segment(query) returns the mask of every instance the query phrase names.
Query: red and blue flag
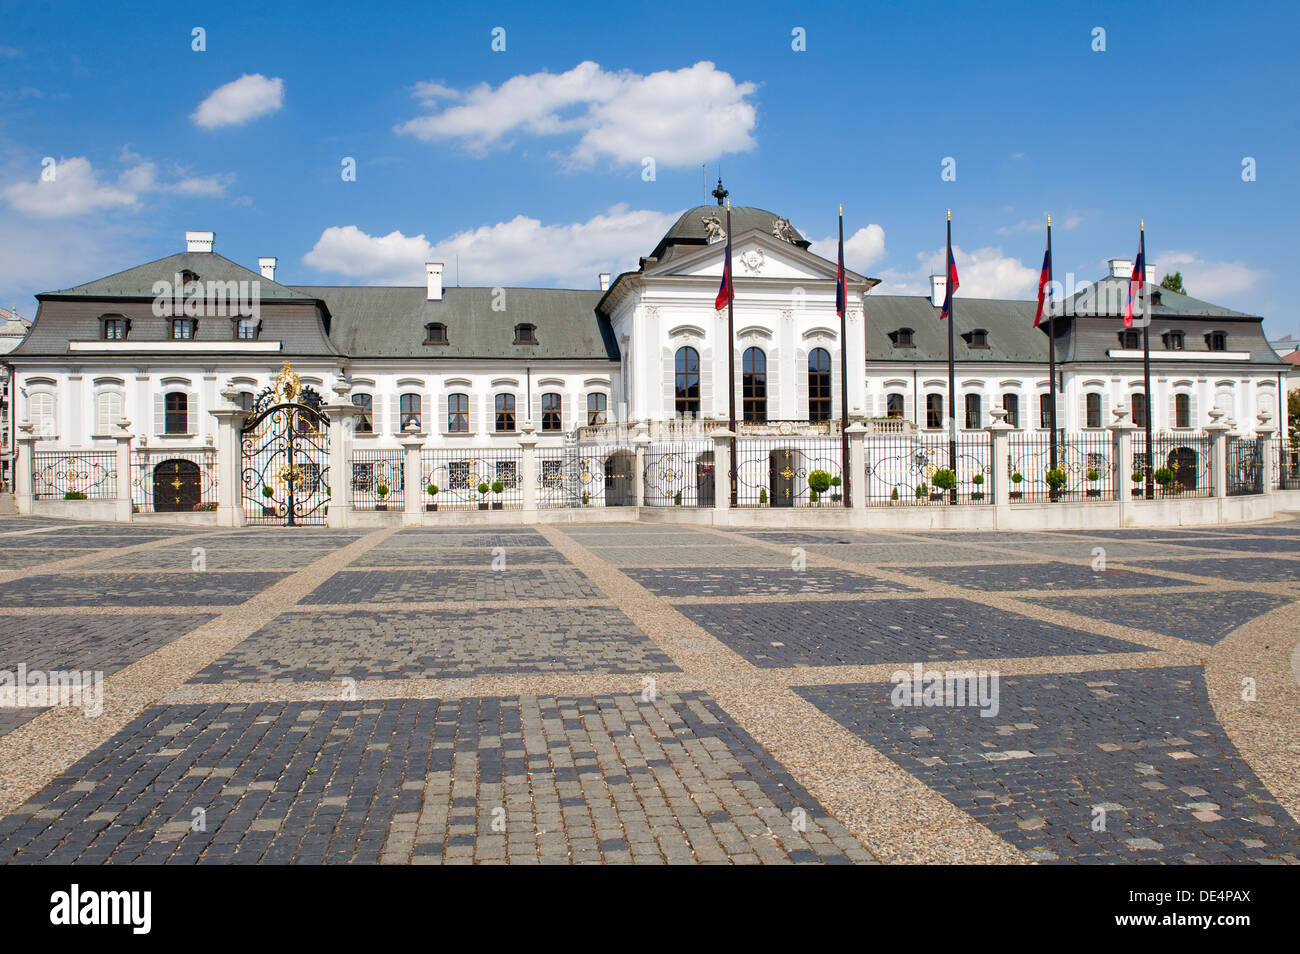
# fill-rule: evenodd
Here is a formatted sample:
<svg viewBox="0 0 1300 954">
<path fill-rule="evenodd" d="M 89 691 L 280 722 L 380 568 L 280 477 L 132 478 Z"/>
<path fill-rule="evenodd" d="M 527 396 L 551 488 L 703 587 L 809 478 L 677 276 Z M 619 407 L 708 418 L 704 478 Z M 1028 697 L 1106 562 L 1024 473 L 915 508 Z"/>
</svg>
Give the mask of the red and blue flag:
<svg viewBox="0 0 1300 954">
<path fill-rule="evenodd" d="M 839 234 L 837 280 L 836 293 L 836 314 L 841 317 L 845 316 L 847 303 L 847 295 L 846 274 L 844 262 L 843 226 L 842 217 L 842 206 L 839 215 Z"/>
<path fill-rule="evenodd" d="M 725 250 L 724 265 L 724 270 L 719 290 L 715 299 L 715 310 L 721 310 L 734 300 L 734 290 L 732 280 L 732 263 L 730 227 L 728 227 Z M 729 205 L 728 207 L 728 226 L 730 225 Z"/>
<path fill-rule="evenodd" d="M 953 295 L 960 285 L 952 247 L 951 236 L 951 222 L 949 217 L 948 228 L 947 253 L 947 277 L 945 297 L 940 316 L 941 321 L 947 318 L 951 315 Z"/>
<path fill-rule="evenodd" d="M 1127 302 L 1124 317 L 1124 327 L 1133 327 L 1134 303 L 1138 301 L 1144 286 L 1146 270 L 1144 244 L 1144 223 L 1140 228 L 1140 241 L 1139 248 L 1130 279 Z"/>
</svg>

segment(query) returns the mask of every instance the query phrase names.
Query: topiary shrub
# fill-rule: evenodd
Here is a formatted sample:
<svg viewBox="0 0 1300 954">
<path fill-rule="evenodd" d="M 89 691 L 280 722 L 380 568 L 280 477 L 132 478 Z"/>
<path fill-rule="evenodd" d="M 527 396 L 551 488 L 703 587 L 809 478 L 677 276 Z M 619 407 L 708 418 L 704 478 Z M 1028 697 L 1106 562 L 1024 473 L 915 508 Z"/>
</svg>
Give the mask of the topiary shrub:
<svg viewBox="0 0 1300 954">
<path fill-rule="evenodd" d="M 956 487 L 957 480 L 955 472 L 949 469 L 938 469 L 932 474 L 931 481 L 933 486 L 945 491 L 950 491 Z"/>
<path fill-rule="evenodd" d="M 88 499 L 87 494 L 83 492 L 72 490 L 66 492 L 63 498 L 65 500 L 84 500 Z"/>
<path fill-rule="evenodd" d="M 1059 467 L 1054 469 L 1048 470 L 1044 476 L 1045 481 L 1052 490 L 1057 491 L 1064 487 L 1067 481 L 1067 476 L 1065 470 Z"/>
</svg>

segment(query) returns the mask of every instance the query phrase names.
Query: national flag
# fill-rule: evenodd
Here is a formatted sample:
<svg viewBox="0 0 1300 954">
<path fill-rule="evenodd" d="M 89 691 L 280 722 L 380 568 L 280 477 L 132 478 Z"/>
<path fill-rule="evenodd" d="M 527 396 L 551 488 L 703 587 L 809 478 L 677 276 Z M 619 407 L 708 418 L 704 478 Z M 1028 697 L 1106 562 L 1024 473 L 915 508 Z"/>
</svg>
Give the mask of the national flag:
<svg viewBox="0 0 1300 954">
<path fill-rule="evenodd" d="M 847 296 L 846 275 L 844 261 L 843 227 L 842 214 L 842 205 L 839 211 L 839 233 L 836 299 L 836 314 L 842 318 L 846 314 Z"/>
<path fill-rule="evenodd" d="M 734 300 L 734 290 L 732 280 L 732 263 L 730 227 L 726 239 L 724 265 L 724 270 L 719 290 L 715 299 L 715 310 L 721 310 Z M 728 203 L 728 220 L 730 219 Z"/>
<path fill-rule="evenodd" d="M 958 275 L 952 248 L 951 235 L 951 222 L 949 213 L 947 248 L 947 279 L 945 297 L 939 320 L 947 319 L 951 315 L 953 295 L 959 286 Z"/>
<path fill-rule="evenodd" d="M 1130 279 L 1127 302 L 1124 317 L 1124 327 L 1132 327 L 1135 303 L 1139 298 L 1144 287 L 1145 277 L 1144 222 L 1140 226 L 1140 241 L 1139 248 Z"/>
<path fill-rule="evenodd" d="M 1034 328 L 1039 327 L 1043 316 L 1046 293 L 1052 280 L 1052 268 L 1050 242 L 1049 238 L 1049 246 L 1045 251 L 1038 288 L 1036 315 L 1034 321 Z"/>
</svg>

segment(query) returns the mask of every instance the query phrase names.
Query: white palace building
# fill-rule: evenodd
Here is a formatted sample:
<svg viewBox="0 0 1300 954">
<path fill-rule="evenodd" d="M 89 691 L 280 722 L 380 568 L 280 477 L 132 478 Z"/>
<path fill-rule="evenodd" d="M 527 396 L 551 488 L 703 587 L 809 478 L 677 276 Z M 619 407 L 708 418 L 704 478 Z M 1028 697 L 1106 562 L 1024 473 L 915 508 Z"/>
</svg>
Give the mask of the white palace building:
<svg viewBox="0 0 1300 954">
<path fill-rule="evenodd" d="M 759 208 L 733 208 L 734 336 L 729 357 L 727 312 L 714 309 L 724 258 L 726 209 L 703 205 L 686 212 L 635 267 L 591 290 L 445 287 L 442 264 L 429 263 L 424 287 L 296 286 L 277 279 L 275 258 L 261 258 L 255 272 L 218 254 L 212 232 L 187 232 L 184 252 L 43 295 L 30 333 L 5 359 L 11 372 L 20 503 L 128 498 L 135 514 L 241 508 L 250 520 L 282 521 L 289 489 L 301 523 L 343 509 L 336 467 L 345 467 L 352 512 L 614 506 L 720 506 L 715 439 L 728 424 L 728 358 L 733 363 L 738 438 L 767 443 L 737 461 L 734 506 L 837 505 L 852 462 L 840 456 L 841 349 L 846 349 L 848 416 L 865 449 L 854 506 L 939 501 L 928 481 L 948 462 L 947 328 L 938 318 L 942 278 L 929 297 L 874 294 L 877 280 L 850 272 L 845 337 L 835 307 L 836 264 L 815 254 L 785 218 Z M 1268 345 L 1260 319 L 1150 284 L 1152 426 L 1168 443 L 1152 467 L 1183 465 L 1175 485 L 1190 494 L 1212 493 L 1207 425 L 1241 441 L 1274 432 L 1289 367 Z M 992 489 L 989 427 L 1007 436 L 1011 469 L 1029 498 L 1045 468 L 1013 459 L 1045 447 L 1049 433 L 1048 326 L 1033 328 L 1034 301 L 968 299 L 956 296 L 956 498 L 979 504 Z M 1130 496 L 1126 468 L 1111 456 L 1114 423 L 1144 425 L 1142 335 L 1122 326 L 1129 263 L 1116 260 L 1102 279 L 1059 304 L 1055 320 L 1059 427 L 1073 492 L 1109 500 Z M 270 469 L 252 460 L 273 435 L 256 417 L 286 392 L 259 399 L 282 373 L 333 422 L 296 423 L 296 433 L 323 437 Z M 242 444 L 222 480 L 222 425 Z M 809 475 L 823 469 L 837 479 L 831 488 L 808 489 Z M 235 500 L 219 492 L 226 481 L 243 485 Z M 1280 483 L 1285 461 L 1275 453 L 1271 472 Z M 348 444 L 327 450 L 326 432 Z"/>
</svg>

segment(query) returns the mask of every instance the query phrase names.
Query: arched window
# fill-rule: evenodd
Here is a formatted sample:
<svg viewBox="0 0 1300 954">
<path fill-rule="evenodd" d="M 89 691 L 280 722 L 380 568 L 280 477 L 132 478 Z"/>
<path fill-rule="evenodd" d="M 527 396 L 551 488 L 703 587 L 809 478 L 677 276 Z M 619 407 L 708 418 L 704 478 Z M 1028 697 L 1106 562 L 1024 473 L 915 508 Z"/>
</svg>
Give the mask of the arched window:
<svg viewBox="0 0 1300 954">
<path fill-rule="evenodd" d="M 495 431 L 500 432 L 512 432 L 516 430 L 516 398 L 514 394 L 506 393 L 500 393 L 495 396 Z"/>
<path fill-rule="evenodd" d="M 546 432 L 561 432 L 563 428 L 562 403 L 562 395 L 557 392 L 549 392 L 542 395 L 542 418 L 541 431 Z"/>
<path fill-rule="evenodd" d="M 1007 393 L 1003 395 L 1003 407 L 1006 412 L 1005 422 L 1012 427 L 1019 427 L 1019 404 L 1018 395 L 1013 393 Z"/>
<path fill-rule="evenodd" d="M 587 411 L 588 425 L 600 425 L 607 423 L 607 395 L 601 392 L 590 392 L 587 397 Z"/>
<path fill-rule="evenodd" d="M 95 435 L 113 435 L 113 429 L 116 423 L 123 415 L 123 395 L 115 391 L 101 391 L 96 398 L 96 418 Z"/>
<path fill-rule="evenodd" d="M 886 417 L 891 418 L 900 419 L 904 417 L 904 413 L 905 403 L 903 394 L 899 393 L 888 393 L 886 400 Z"/>
<path fill-rule="evenodd" d="M 30 396 L 29 403 L 29 417 L 33 425 L 33 433 L 38 437 L 56 437 L 55 400 L 54 395 L 49 393 L 35 393 Z"/>
<path fill-rule="evenodd" d="M 810 421 L 828 421 L 831 417 L 831 365 L 829 352 L 821 347 L 811 350 L 808 359 L 808 404 Z"/>
<path fill-rule="evenodd" d="M 363 434 L 373 434 L 373 396 L 365 393 L 358 393 L 351 396 L 351 402 L 360 409 L 361 413 L 355 416 L 355 432 Z"/>
<path fill-rule="evenodd" d="M 187 434 L 188 430 L 188 396 L 185 392 L 173 391 L 165 394 L 164 411 L 164 433 L 171 435 Z"/>
<path fill-rule="evenodd" d="M 1183 393 L 1175 394 L 1175 419 L 1174 426 L 1178 428 L 1188 428 L 1192 427 L 1191 418 L 1190 395 Z"/>
<path fill-rule="evenodd" d="M 967 394 L 965 397 L 965 428 L 972 430 L 980 428 L 982 421 L 982 417 L 981 398 L 979 394 Z"/>
<path fill-rule="evenodd" d="M 448 396 L 448 412 L 447 431 L 453 433 L 469 433 L 469 405 L 468 396 L 463 393 L 453 393 Z"/>
<path fill-rule="evenodd" d="M 758 422 L 767 421 L 767 411 L 766 355 L 759 347 L 751 347 L 744 352 L 743 359 L 742 391 L 743 399 L 743 420 Z"/>
<path fill-rule="evenodd" d="M 944 427 L 943 412 L 943 395 L 933 393 L 926 396 L 926 428 L 931 429 L 940 429 Z"/>
<path fill-rule="evenodd" d="M 1098 428 L 1102 427 L 1102 395 L 1098 392 L 1090 392 L 1085 395 L 1086 407 L 1086 421 L 1085 426 L 1089 428 Z"/>
<path fill-rule="evenodd" d="M 1144 393 L 1134 393 L 1131 398 L 1132 416 L 1133 424 L 1139 427 L 1145 427 L 1147 420 L 1146 398 Z"/>
<path fill-rule="evenodd" d="M 421 396 L 416 393 L 405 393 L 400 395 L 399 402 L 399 428 L 403 433 L 413 424 L 417 430 L 422 429 L 422 415 Z"/>
<path fill-rule="evenodd" d="M 685 346 L 677 350 L 675 358 L 675 416 L 694 418 L 699 417 L 700 407 L 700 370 L 699 355 L 695 348 Z"/>
</svg>

